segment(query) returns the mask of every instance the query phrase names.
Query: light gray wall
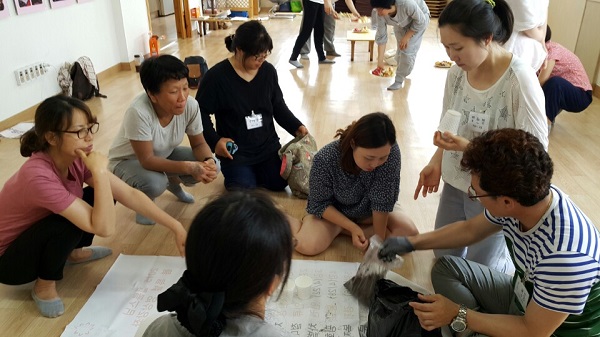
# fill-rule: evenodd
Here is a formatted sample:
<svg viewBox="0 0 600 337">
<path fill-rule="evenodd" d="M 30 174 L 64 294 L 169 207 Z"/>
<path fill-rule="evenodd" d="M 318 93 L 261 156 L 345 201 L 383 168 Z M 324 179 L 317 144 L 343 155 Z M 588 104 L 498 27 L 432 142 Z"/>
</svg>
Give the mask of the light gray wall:
<svg viewBox="0 0 600 337">
<path fill-rule="evenodd" d="M 142 0 L 95 0 L 87 3 L 76 3 L 70 6 L 51 9 L 46 2 L 47 10 L 20 16 L 16 15 L 14 1 L 3 1 L 10 12 L 11 16 L 0 20 L 0 44 L 1 48 L 0 75 L 0 121 L 7 119 L 53 95 L 60 92 L 57 80 L 57 70 L 65 61 L 73 62 L 80 56 L 89 56 L 93 62 L 96 71 L 100 72 L 119 63 L 128 62 L 133 59 L 133 55 L 143 50 L 146 37 L 149 30 L 146 9 L 146 2 Z M 44 62 L 51 65 L 50 71 L 45 75 L 18 87 L 13 73 L 17 69 L 37 62 Z"/>
</svg>

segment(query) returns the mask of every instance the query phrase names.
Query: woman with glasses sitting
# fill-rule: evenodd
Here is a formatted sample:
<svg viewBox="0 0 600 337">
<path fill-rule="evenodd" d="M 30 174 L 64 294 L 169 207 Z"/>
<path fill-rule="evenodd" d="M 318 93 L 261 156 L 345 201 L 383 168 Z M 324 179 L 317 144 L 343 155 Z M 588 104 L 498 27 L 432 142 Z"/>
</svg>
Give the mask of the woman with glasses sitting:
<svg viewBox="0 0 600 337">
<path fill-rule="evenodd" d="M 161 210 L 141 192 L 127 185 L 107 169 L 108 159 L 93 149 L 93 139 L 100 126 L 87 105 L 80 100 L 66 96 L 58 95 L 47 99 L 39 105 L 35 115 L 35 127 L 22 136 L 20 151 L 24 157 L 30 157 L 6 183 L 0 192 L 0 284 L 19 285 L 35 281 L 31 295 L 42 315 L 48 317 L 57 317 L 64 313 L 64 305 L 56 290 L 56 281 L 62 280 L 64 264 L 77 264 L 102 258 L 112 253 L 110 248 L 91 246 L 95 234 L 105 238 L 115 233 L 116 218 L 114 200 L 168 227 L 174 234 L 179 253 L 183 256 L 186 237 L 186 232 L 181 223 Z"/>
<path fill-rule="evenodd" d="M 435 222 L 436 229 L 457 221 L 468 219 L 482 212 L 483 208 L 479 202 L 470 199 L 467 192 L 471 177 L 469 173 L 462 170 L 460 163 L 465 145 L 471 139 L 488 130 L 507 128 L 520 129 L 531 132 L 547 147 L 548 139 L 546 120 L 544 109 L 544 96 L 533 70 L 526 62 L 502 48 L 502 44 L 511 36 L 513 23 L 513 13 L 505 0 L 456 0 L 449 3 L 438 19 L 440 37 L 448 55 L 456 65 L 449 69 L 446 81 L 443 103 L 443 115 L 450 109 L 461 113 L 457 134 L 464 143 L 458 144 L 448 135 L 434 134 L 434 144 L 439 147 L 429 162 L 420 173 L 420 178 L 414 196 L 416 200 L 421 193 L 424 197 L 429 193 L 438 192 L 441 177 L 444 182 Z M 503 272 L 510 272 L 514 268 L 508 254 L 502 234 L 497 233 L 484 240 L 468 247 L 434 250 L 435 256 L 448 255 L 461 256 Z"/>
<path fill-rule="evenodd" d="M 271 38 L 263 25 L 257 21 L 249 21 L 239 26 L 235 33 L 225 38 L 226 47 L 233 54 L 210 69 L 203 78 L 196 96 L 200 108 L 206 141 L 221 161 L 221 168 L 225 181 L 225 187 L 229 190 L 239 188 L 250 189 L 259 187 L 275 191 L 283 190 L 288 184 L 279 174 L 281 163 L 278 152 L 281 146 L 275 127 L 275 121 L 293 136 L 307 135 L 308 130 L 294 115 L 285 103 L 274 66 L 265 60 L 274 48 Z M 211 119 L 211 114 L 216 120 L 216 130 Z"/>
</svg>

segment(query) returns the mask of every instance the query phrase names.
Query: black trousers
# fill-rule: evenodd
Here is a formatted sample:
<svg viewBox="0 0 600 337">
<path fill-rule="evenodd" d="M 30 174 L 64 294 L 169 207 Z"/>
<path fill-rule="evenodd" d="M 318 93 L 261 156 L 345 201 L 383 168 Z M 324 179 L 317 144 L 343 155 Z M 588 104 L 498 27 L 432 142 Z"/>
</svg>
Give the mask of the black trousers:
<svg viewBox="0 0 600 337">
<path fill-rule="evenodd" d="M 63 268 L 70 253 L 75 249 L 90 246 L 95 235 L 83 231 L 65 218 L 57 214 L 52 214 L 36 223 L 20 235 L 8 248 L 0 258 L 0 283 L 11 285 L 18 285 L 28 283 L 40 278 L 46 280 L 61 280 L 63 276 Z M 84 190 L 83 200 L 93 207 L 94 201 L 94 189 L 88 186 Z"/>
<path fill-rule="evenodd" d="M 308 0 L 303 0 L 303 15 L 302 24 L 299 35 L 296 40 L 290 60 L 297 60 L 302 48 L 310 36 L 310 35 L 314 28 L 313 38 L 314 42 L 315 50 L 317 52 L 319 61 L 322 61 L 326 59 L 323 47 L 324 27 L 323 19 L 325 14 L 324 9 L 324 5 Z"/>
</svg>

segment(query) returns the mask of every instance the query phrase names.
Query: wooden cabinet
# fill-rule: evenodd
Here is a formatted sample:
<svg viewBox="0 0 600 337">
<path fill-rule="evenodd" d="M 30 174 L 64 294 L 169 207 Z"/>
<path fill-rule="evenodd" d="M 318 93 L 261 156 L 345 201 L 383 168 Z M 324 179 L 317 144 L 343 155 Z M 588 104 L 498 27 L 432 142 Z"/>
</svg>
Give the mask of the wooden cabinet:
<svg viewBox="0 0 600 337">
<path fill-rule="evenodd" d="M 431 17 L 435 18 L 439 17 L 441 13 L 446 6 L 447 4 L 447 0 L 425 0 L 426 3 L 430 11 Z"/>
</svg>

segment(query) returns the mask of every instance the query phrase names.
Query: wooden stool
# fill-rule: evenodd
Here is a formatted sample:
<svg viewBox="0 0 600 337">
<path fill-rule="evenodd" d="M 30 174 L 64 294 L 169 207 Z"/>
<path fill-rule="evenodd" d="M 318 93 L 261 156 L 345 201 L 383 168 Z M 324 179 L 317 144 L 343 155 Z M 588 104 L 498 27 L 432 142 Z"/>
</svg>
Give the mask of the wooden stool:
<svg viewBox="0 0 600 337">
<path fill-rule="evenodd" d="M 351 61 L 354 61 L 354 55 L 355 45 L 356 41 L 367 41 L 369 44 L 369 60 L 373 62 L 373 54 L 375 35 L 375 31 L 371 30 L 366 33 L 355 33 L 351 30 L 347 32 L 347 40 L 351 42 Z"/>
</svg>

